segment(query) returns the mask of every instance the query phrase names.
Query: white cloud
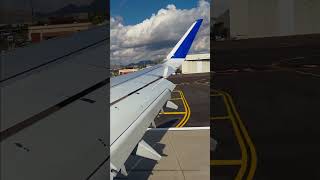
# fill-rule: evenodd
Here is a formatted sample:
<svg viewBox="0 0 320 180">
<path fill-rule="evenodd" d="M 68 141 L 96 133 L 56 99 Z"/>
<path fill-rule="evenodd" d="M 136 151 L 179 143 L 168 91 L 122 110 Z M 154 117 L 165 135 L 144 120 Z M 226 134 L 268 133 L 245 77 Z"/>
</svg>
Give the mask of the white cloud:
<svg viewBox="0 0 320 180">
<path fill-rule="evenodd" d="M 165 8 L 160 10 L 149 18 L 138 24 L 124 26 L 122 17 L 111 17 L 110 23 L 111 33 L 111 37 L 110 41 L 111 45 L 111 63 L 121 63 L 125 64 L 142 60 L 155 60 L 160 58 L 164 58 L 196 19 L 203 18 L 204 20 L 191 49 L 189 53 L 194 53 L 209 52 L 210 46 L 210 31 L 209 27 L 210 23 L 210 3 L 204 0 L 199 0 L 197 8 L 187 9 L 177 9 L 172 3 Z"/>
</svg>

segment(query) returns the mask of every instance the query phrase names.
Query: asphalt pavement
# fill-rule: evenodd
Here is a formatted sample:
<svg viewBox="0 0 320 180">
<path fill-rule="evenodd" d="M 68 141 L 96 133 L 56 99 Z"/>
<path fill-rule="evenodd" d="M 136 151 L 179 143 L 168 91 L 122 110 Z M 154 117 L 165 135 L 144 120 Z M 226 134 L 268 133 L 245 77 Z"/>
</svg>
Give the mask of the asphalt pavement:
<svg viewBox="0 0 320 180">
<path fill-rule="evenodd" d="M 165 108 L 164 109 L 165 112 L 159 115 L 159 116 L 155 121 L 156 125 L 161 128 L 174 127 L 206 127 L 210 126 L 210 73 L 201 73 L 197 74 L 177 74 L 170 77 L 167 79 L 177 85 L 172 95 L 171 101 L 178 105 L 178 109 L 176 110 Z"/>
<path fill-rule="evenodd" d="M 212 88 L 217 92 L 211 91 L 211 117 L 219 117 L 228 116 L 227 107 L 234 105 L 235 110 L 231 110 L 236 124 L 231 119 L 211 118 L 211 136 L 218 141 L 217 151 L 211 153 L 211 160 L 223 160 L 221 161 L 212 161 L 211 172 L 214 179 L 234 179 L 242 173 L 242 179 L 247 179 L 253 173 L 253 179 L 320 179 L 320 169 L 317 164 L 320 159 L 320 133 L 319 129 L 320 125 L 319 111 L 320 103 L 320 36 L 315 34 L 310 36 L 302 36 L 231 41 L 214 42 L 214 51 L 212 79 Z M 222 100 L 229 95 L 230 99 Z M 235 134 L 239 130 L 239 137 Z M 244 127 L 244 132 L 241 126 L 241 122 Z M 241 138 L 244 145 L 241 147 Z M 249 138 L 246 138 L 246 131 Z M 251 149 L 249 140 L 252 144 Z"/>
</svg>

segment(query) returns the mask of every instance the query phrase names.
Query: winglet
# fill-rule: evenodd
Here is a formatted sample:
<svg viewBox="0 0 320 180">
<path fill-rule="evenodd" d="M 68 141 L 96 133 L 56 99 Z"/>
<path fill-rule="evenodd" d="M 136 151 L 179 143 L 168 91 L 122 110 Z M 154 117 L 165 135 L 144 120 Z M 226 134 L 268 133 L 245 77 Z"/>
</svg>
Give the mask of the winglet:
<svg viewBox="0 0 320 180">
<path fill-rule="evenodd" d="M 188 30 L 179 41 L 172 50 L 167 56 L 166 60 L 177 58 L 185 58 L 188 53 L 188 52 L 197 33 L 200 27 L 203 20 L 204 19 L 199 19 L 195 21 Z"/>
</svg>

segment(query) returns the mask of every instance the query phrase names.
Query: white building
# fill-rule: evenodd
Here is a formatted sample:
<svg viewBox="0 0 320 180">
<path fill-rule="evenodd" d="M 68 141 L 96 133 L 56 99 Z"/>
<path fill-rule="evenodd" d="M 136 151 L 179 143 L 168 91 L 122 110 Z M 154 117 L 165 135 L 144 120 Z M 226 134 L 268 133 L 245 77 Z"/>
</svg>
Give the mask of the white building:
<svg viewBox="0 0 320 180">
<path fill-rule="evenodd" d="M 230 0 L 230 33 L 231 37 L 240 38 L 265 37 L 276 36 L 282 36 L 306 34 L 320 33 L 320 25 L 319 21 L 320 13 L 320 0 Z"/>
<path fill-rule="evenodd" d="M 182 64 L 182 73 L 184 74 L 199 73 L 203 73 L 210 72 L 210 54 L 208 53 L 206 54 L 194 54 L 188 55 L 187 54 L 186 59 Z"/>
</svg>

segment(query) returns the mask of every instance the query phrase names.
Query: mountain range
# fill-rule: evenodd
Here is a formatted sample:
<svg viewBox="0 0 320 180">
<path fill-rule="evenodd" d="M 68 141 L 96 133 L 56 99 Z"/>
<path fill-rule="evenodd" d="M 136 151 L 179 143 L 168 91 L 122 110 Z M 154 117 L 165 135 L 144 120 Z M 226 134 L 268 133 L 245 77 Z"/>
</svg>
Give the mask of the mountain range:
<svg viewBox="0 0 320 180">
<path fill-rule="evenodd" d="M 88 5 L 80 5 L 80 6 L 73 4 L 69 4 L 55 11 L 47 13 L 36 13 L 36 16 L 44 17 L 45 16 L 63 16 L 71 14 L 82 13 L 104 13 L 108 14 L 107 9 L 109 9 L 107 1 L 103 0 L 94 0 L 93 2 Z"/>
<path fill-rule="evenodd" d="M 131 63 L 125 66 L 128 66 L 126 67 L 140 66 L 153 65 L 157 63 L 155 61 L 147 60 L 143 60 L 141 61 L 140 61 L 136 63 Z"/>
</svg>

